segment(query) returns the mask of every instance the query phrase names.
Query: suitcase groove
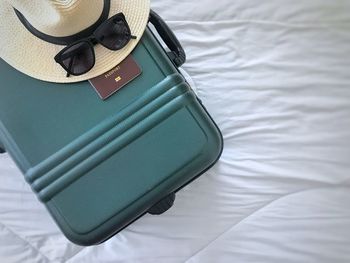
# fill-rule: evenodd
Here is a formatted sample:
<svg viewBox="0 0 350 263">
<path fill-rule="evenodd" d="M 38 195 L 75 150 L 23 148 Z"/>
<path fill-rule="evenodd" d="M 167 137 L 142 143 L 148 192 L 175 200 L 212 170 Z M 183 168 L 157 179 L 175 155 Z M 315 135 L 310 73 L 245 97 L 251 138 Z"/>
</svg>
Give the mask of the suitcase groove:
<svg viewBox="0 0 350 263">
<path fill-rule="evenodd" d="M 57 164 L 62 162 L 108 131 L 116 125 L 114 124 L 122 121 L 139 109 L 146 105 L 157 97 L 169 90 L 169 86 L 175 86 L 185 81 L 182 76 L 178 74 L 174 74 L 169 76 L 149 90 L 142 96 L 131 103 L 118 113 L 111 117 L 101 122 L 98 126 L 98 128 L 92 129 L 87 132 L 45 160 L 41 162 L 34 167 L 28 169 L 25 175 L 27 182 L 31 184 L 43 174 L 53 169 Z"/>
<path fill-rule="evenodd" d="M 31 185 L 34 191 L 38 194 L 39 198 L 42 202 L 47 202 L 58 193 L 85 173 L 97 166 L 102 162 L 131 142 L 181 108 L 188 104 L 190 98 L 194 100 L 194 95 L 189 90 L 187 84 L 183 83 L 172 88 L 148 104 L 132 115 L 120 122 L 111 129 L 69 157 L 47 172 L 40 175 L 35 174 L 37 178 Z M 148 129 L 143 128 L 141 133 L 137 127 L 140 127 L 140 123 Z"/>
</svg>

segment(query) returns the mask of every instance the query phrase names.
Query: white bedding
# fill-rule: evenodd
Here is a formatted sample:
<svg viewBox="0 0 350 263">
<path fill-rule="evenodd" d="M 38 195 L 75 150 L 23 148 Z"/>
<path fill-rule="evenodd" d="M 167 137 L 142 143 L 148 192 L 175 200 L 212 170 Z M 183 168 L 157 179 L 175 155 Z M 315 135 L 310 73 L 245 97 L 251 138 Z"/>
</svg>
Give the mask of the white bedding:
<svg viewBox="0 0 350 263">
<path fill-rule="evenodd" d="M 102 245 L 86 248 L 76 246 L 67 241 L 55 225 L 43 206 L 39 203 L 19 172 L 7 155 L 0 155 L 0 263 L 17 262 L 187 262 L 196 263 L 209 262 L 318 262 L 350 262 L 350 1 L 298 0 L 293 1 L 283 0 L 204 0 L 200 1 L 152 0 L 153 8 L 167 20 L 183 44 L 188 54 L 188 60 L 184 68 L 192 77 L 200 97 L 222 130 L 225 141 L 225 148 L 221 159 L 214 168 L 179 193 L 173 209 L 160 217 L 147 215 Z"/>
</svg>

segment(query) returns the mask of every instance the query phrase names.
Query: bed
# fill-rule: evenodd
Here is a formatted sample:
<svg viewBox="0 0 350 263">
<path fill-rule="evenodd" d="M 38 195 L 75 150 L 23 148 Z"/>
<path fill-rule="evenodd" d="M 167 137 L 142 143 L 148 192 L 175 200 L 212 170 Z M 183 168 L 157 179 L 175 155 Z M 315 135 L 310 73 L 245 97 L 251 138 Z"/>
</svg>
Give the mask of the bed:
<svg viewBox="0 0 350 263">
<path fill-rule="evenodd" d="M 60 232 L 44 208 L 38 201 L 7 154 L 0 155 L 0 262 L 144 262 L 187 263 L 236 262 L 350 262 L 350 11 L 350 2 L 345 0 L 326 1 L 322 0 L 296 1 L 278 0 L 263 1 L 253 0 L 206 0 L 198 1 L 152 0 L 152 8 L 164 17 L 184 45 L 189 59 L 182 69 L 187 72 L 199 96 L 223 132 L 225 147 L 220 161 L 200 178 L 179 192 L 173 209 L 161 216 L 147 215 L 102 245 L 85 248 L 70 243 Z"/>
</svg>

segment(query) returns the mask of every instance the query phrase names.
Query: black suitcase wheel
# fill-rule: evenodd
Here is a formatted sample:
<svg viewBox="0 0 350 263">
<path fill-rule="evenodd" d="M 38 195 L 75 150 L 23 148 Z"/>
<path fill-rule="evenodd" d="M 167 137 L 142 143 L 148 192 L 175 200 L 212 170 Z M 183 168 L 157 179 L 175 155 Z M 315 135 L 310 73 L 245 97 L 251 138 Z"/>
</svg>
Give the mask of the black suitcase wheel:
<svg viewBox="0 0 350 263">
<path fill-rule="evenodd" d="M 6 152 L 4 149 L 0 148 L 0 154 L 2 154 Z"/>
<path fill-rule="evenodd" d="M 175 193 L 173 193 L 164 198 L 156 204 L 150 209 L 147 211 L 152 215 L 158 215 L 162 214 L 168 210 L 173 206 L 175 199 Z"/>
</svg>

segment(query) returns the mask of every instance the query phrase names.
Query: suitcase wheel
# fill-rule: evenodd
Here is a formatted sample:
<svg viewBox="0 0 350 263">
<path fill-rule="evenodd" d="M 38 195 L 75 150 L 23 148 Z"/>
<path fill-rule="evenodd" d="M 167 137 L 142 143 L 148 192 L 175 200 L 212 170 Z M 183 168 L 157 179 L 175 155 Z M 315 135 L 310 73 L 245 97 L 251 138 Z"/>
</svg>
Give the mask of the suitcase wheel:
<svg viewBox="0 0 350 263">
<path fill-rule="evenodd" d="M 0 148 L 0 154 L 2 154 L 6 152 L 4 149 Z"/>
<path fill-rule="evenodd" d="M 158 215 L 162 214 L 168 210 L 173 206 L 175 199 L 175 193 L 173 193 L 164 198 L 156 204 L 150 209 L 147 211 L 152 215 Z"/>
</svg>

